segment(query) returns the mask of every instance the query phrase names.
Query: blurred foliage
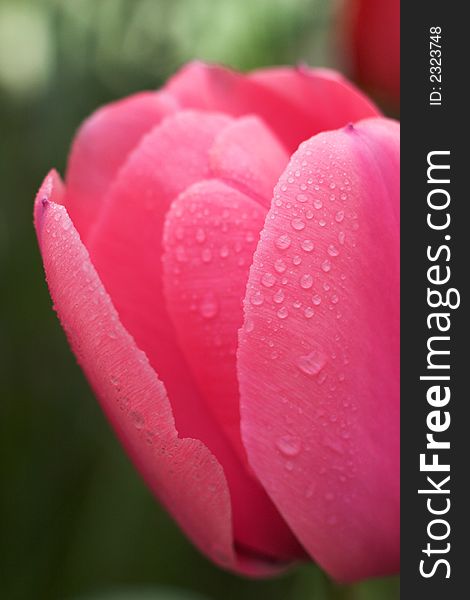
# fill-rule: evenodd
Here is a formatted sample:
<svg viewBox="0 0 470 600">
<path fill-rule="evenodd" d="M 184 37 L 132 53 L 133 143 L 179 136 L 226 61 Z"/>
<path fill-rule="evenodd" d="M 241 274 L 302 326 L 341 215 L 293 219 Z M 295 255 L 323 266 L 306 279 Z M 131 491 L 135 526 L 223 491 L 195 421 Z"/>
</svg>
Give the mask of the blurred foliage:
<svg viewBox="0 0 470 600">
<path fill-rule="evenodd" d="M 0 296 L 0 434 L 1 520 L 0 543 L 0 597 L 9 600 L 99 599 L 104 600 L 197 600 L 251 600 L 390 600 L 398 598 L 398 580 L 380 580 L 347 587 L 334 586 L 315 566 L 306 566 L 271 581 L 251 581 L 220 571 L 196 551 L 147 491 L 113 436 L 71 354 L 51 307 L 32 225 L 32 199 L 44 175 L 53 165 L 63 172 L 70 140 L 82 119 L 101 104 L 141 89 L 157 87 L 183 63 L 193 58 L 222 62 L 242 70 L 277 63 L 328 64 L 330 55 L 325 38 L 331 24 L 330 3 L 319 0 L 0 0 L 0 266 L 2 289 Z"/>
</svg>

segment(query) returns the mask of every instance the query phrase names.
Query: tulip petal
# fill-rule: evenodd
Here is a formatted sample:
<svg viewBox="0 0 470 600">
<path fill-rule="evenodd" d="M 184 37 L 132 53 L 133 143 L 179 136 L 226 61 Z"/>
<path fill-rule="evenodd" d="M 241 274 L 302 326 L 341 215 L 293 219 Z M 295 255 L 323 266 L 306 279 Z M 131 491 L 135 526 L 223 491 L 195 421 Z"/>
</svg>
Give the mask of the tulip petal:
<svg viewBox="0 0 470 600">
<path fill-rule="evenodd" d="M 302 141 L 323 130 L 340 127 L 358 119 L 375 116 L 379 113 L 366 97 L 343 79 L 324 70 L 311 70 L 287 69 L 256 72 L 247 76 L 219 66 L 193 62 L 182 69 L 166 84 L 165 90 L 175 97 L 183 107 L 219 111 L 236 116 L 241 116 L 254 113 L 261 117 L 278 137 L 290 153 L 294 151 Z M 291 93 L 274 83 L 287 74 L 286 85 L 295 86 L 296 93 Z M 303 98 L 299 99 L 300 94 L 304 94 Z"/>
<path fill-rule="evenodd" d="M 57 313 L 74 352 L 104 410 L 126 449 L 149 486 L 199 548 L 221 566 L 252 575 L 265 575 L 278 571 L 279 567 L 234 550 L 232 533 L 230 495 L 223 469 L 215 457 L 201 441 L 187 438 L 179 438 L 165 387 L 152 368 L 147 358 L 124 327 L 64 206 L 60 204 L 63 199 L 63 190 L 59 177 L 53 172 L 46 179 L 37 196 L 35 204 L 35 224 L 49 288 Z"/>
<path fill-rule="evenodd" d="M 321 131 L 336 129 L 345 125 L 349 122 L 354 122 L 369 117 L 379 116 L 381 111 L 356 87 L 337 72 L 329 69 L 321 68 L 312 69 L 307 66 L 301 65 L 296 68 L 282 67 L 268 68 L 257 70 L 249 74 L 250 79 L 266 87 L 297 107 L 297 110 L 304 112 L 310 123 L 315 124 L 315 130 L 310 132 L 309 137 Z M 313 99 L 319 99 L 316 103 Z"/>
<path fill-rule="evenodd" d="M 241 443 L 238 382 L 236 375 L 236 355 L 238 330 L 243 323 L 243 310 L 242 303 L 253 255 L 265 217 L 265 210 L 249 197 L 217 180 L 205 180 L 190 187 L 174 201 L 165 221 L 163 266 L 164 270 L 164 288 L 167 307 L 175 328 L 179 342 L 200 389 L 219 423 L 245 461 L 245 452 Z"/>
<path fill-rule="evenodd" d="M 176 110 L 177 102 L 166 93 L 142 92 L 100 108 L 83 123 L 74 141 L 68 163 L 66 178 L 66 193 L 65 204 L 82 238 L 86 239 L 90 226 L 94 222 L 101 207 L 101 201 L 111 182 L 131 151 L 135 148 L 141 138 L 164 118 Z"/>
<path fill-rule="evenodd" d="M 93 230 L 87 245 L 94 264 L 117 309 L 124 326 L 133 336 L 140 349 L 145 351 L 151 363 L 164 381 L 171 399 L 179 432 L 184 435 L 202 438 L 193 425 L 200 420 L 191 413 L 199 414 L 199 406 L 188 409 L 189 398 L 196 398 L 197 394 L 178 345 L 165 308 L 162 287 L 162 267 L 161 263 L 163 224 L 166 213 L 173 199 L 190 184 L 208 175 L 208 152 L 216 134 L 231 121 L 223 116 L 183 112 L 169 118 L 144 138 L 131 155 L 110 189 L 100 218 Z"/>
<path fill-rule="evenodd" d="M 269 501 L 258 482 L 249 474 L 207 409 L 178 343 L 164 300 L 161 257 L 164 218 L 172 202 L 185 187 L 210 175 L 209 150 L 217 135 L 232 122 L 230 118 L 220 115 L 187 111 L 168 118 L 145 138 L 132 154 L 110 190 L 100 220 L 91 235 L 88 245 L 92 260 L 108 292 L 112 298 L 123 324 L 149 358 L 150 363 L 165 383 L 170 398 L 178 432 L 183 436 L 203 440 L 223 466 L 229 484 L 233 505 L 234 534 L 238 545 L 259 553 L 269 554 L 269 548 L 261 543 L 261 537 L 252 523 L 257 507 L 266 505 Z M 270 506 L 271 513 L 277 512 Z"/>
<path fill-rule="evenodd" d="M 219 179 L 228 181 L 232 187 L 236 187 L 257 200 L 266 208 L 270 207 L 274 187 L 289 158 L 282 145 L 262 121 L 257 116 L 248 116 L 236 120 L 219 133 L 210 151 L 210 164 L 212 174 Z"/>
<path fill-rule="evenodd" d="M 254 250 L 264 221 L 265 211 L 258 203 L 236 190 L 216 180 L 208 180 L 193 185 L 174 201 L 166 219 L 164 240 L 165 252 L 163 259 L 165 293 L 168 311 L 173 321 L 179 342 L 198 385 L 218 425 L 236 449 L 241 460 L 249 471 L 240 435 L 239 395 L 236 368 L 237 333 L 243 321 L 242 301 Z M 240 524 L 234 536 L 259 552 L 270 553 L 282 557 L 303 556 L 303 552 L 265 493 L 254 480 L 250 487 L 239 488 L 235 493 L 240 494 L 233 502 L 234 521 L 238 518 L 237 511 L 248 504 L 250 508 L 243 519 L 243 532 Z"/>
<path fill-rule="evenodd" d="M 396 207 L 398 202 L 397 167 L 399 144 L 397 127 L 382 120 L 372 120 L 337 131 L 320 134 L 302 144 L 279 181 L 251 267 L 244 305 L 245 321 L 239 336 L 238 371 L 241 399 L 242 436 L 251 466 L 291 528 L 308 551 L 334 578 L 344 581 L 393 572 L 398 569 L 399 549 L 399 232 Z M 275 278 L 275 283 L 269 290 L 261 284 L 265 277 Z"/>
</svg>

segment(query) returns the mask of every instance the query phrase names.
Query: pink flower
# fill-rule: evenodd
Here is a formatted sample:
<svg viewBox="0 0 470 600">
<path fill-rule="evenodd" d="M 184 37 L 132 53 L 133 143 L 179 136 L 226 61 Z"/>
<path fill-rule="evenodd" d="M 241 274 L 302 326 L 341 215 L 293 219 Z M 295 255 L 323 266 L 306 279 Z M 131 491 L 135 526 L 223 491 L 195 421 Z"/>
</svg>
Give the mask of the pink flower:
<svg viewBox="0 0 470 600">
<path fill-rule="evenodd" d="M 399 538 L 398 395 L 399 131 L 397 123 L 380 117 L 372 104 L 337 74 L 326 70 L 275 68 L 244 75 L 195 62 L 182 69 L 158 92 L 141 93 L 98 110 L 80 129 L 71 153 L 64 187 L 55 171 L 46 177 L 35 202 L 35 224 L 51 296 L 71 346 L 113 427 L 148 485 L 198 547 L 220 565 L 249 575 L 270 574 L 292 562 L 310 557 L 343 582 L 394 571 L 398 568 Z"/>
<path fill-rule="evenodd" d="M 385 100 L 398 106 L 400 98 L 400 0 L 346 0 L 346 10 L 343 15 L 344 29 L 344 49 L 351 61 L 354 75 L 361 84 L 365 85 Z"/>
</svg>

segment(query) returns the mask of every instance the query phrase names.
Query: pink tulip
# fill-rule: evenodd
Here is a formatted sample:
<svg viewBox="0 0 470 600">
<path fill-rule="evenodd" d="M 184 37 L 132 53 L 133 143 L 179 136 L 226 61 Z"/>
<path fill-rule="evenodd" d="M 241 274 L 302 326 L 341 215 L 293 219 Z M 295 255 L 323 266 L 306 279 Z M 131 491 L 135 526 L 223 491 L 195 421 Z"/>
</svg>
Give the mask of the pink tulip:
<svg viewBox="0 0 470 600">
<path fill-rule="evenodd" d="M 376 108 L 338 74 L 324 70 L 275 68 L 244 75 L 195 62 L 180 70 L 161 91 L 142 93 L 100 109 L 83 124 L 73 145 L 64 186 L 54 171 L 47 176 L 35 200 L 35 224 L 51 296 L 74 353 L 118 435 L 148 485 L 198 547 L 220 565 L 247 575 L 267 575 L 310 556 L 338 580 L 347 581 L 397 571 L 399 556 L 399 398 L 398 393 L 399 129 L 396 123 L 378 116 Z"/>
</svg>

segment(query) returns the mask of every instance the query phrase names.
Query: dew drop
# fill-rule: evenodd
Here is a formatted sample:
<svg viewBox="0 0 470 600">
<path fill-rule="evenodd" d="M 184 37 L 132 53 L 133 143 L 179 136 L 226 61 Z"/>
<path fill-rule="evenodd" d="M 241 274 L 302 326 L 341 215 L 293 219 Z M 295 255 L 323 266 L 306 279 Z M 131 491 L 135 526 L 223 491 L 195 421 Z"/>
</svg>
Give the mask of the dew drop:
<svg viewBox="0 0 470 600">
<path fill-rule="evenodd" d="M 308 499 L 312 497 L 314 493 L 315 489 L 315 485 L 314 484 L 310 484 L 307 488 L 305 492 L 305 497 Z"/>
<path fill-rule="evenodd" d="M 283 319 L 287 318 L 288 316 L 288 311 L 286 307 L 281 307 L 277 312 L 277 314 L 278 318 Z"/>
<path fill-rule="evenodd" d="M 275 270 L 279 273 L 281 273 L 285 272 L 287 267 L 286 266 L 285 262 L 281 259 L 277 259 L 274 264 L 274 266 Z"/>
<path fill-rule="evenodd" d="M 295 436 L 289 435 L 284 435 L 286 436 L 279 437 L 276 442 L 276 446 L 283 455 L 290 457 L 297 457 L 301 450 L 301 442 L 299 438 Z"/>
<path fill-rule="evenodd" d="M 316 198 L 313 203 L 315 209 L 321 209 L 323 205 L 322 200 L 318 198 Z"/>
<path fill-rule="evenodd" d="M 339 251 L 337 247 L 332 244 L 331 243 L 328 247 L 327 251 L 330 256 L 335 257 L 339 255 Z"/>
<path fill-rule="evenodd" d="M 275 243 L 276 247 L 280 250 L 284 250 L 290 247 L 291 243 L 291 240 L 288 234 L 282 234 L 282 235 L 278 237 Z"/>
<path fill-rule="evenodd" d="M 136 429 L 138 429 L 138 430 L 142 429 L 145 423 L 143 415 L 139 412 L 135 411 L 130 412 L 130 416 Z"/>
<path fill-rule="evenodd" d="M 331 301 L 333 304 L 337 304 L 339 300 L 338 296 L 335 294 L 334 293 L 331 297 Z"/>
<path fill-rule="evenodd" d="M 321 219 L 319 220 L 319 224 L 321 227 L 325 227 L 326 223 L 327 222 L 323 219 Z"/>
<path fill-rule="evenodd" d="M 308 274 L 304 274 L 300 279 L 300 286 L 304 289 L 309 289 L 312 287 L 313 283 L 313 279 L 312 275 Z"/>
<path fill-rule="evenodd" d="M 254 329 L 254 323 L 252 319 L 247 319 L 245 323 L 245 330 L 247 333 L 251 333 Z"/>
<path fill-rule="evenodd" d="M 210 249 L 208 248 L 204 248 L 201 253 L 201 258 L 204 263 L 208 263 L 211 262 L 212 258 L 212 253 Z"/>
<path fill-rule="evenodd" d="M 297 266 L 302 263 L 302 259 L 299 255 L 295 255 L 292 260 L 293 264 Z"/>
<path fill-rule="evenodd" d="M 313 308 L 309 307 L 306 307 L 304 311 L 304 314 L 307 319 L 310 319 L 314 314 L 314 312 Z"/>
<path fill-rule="evenodd" d="M 317 306 L 321 304 L 321 296 L 317 294 L 312 297 L 312 301 L 315 306 Z"/>
<path fill-rule="evenodd" d="M 327 360 L 325 354 L 318 350 L 314 350 L 306 355 L 302 356 L 301 355 L 297 361 L 297 365 L 300 370 L 304 373 L 310 376 L 318 375 L 325 365 Z"/>
<path fill-rule="evenodd" d="M 294 218 L 291 222 L 291 225 L 294 230 L 299 231 L 303 230 L 305 227 L 305 222 L 298 218 Z"/>
<path fill-rule="evenodd" d="M 338 233 L 338 240 L 341 245 L 344 245 L 345 239 L 345 233 L 342 231 Z"/>
<path fill-rule="evenodd" d="M 252 294 L 250 300 L 252 305 L 257 306 L 262 305 L 264 301 L 264 296 L 262 292 L 258 290 Z"/>
<path fill-rule="evenodd" d="M 199 306 L 199 310 L 202 317 L 206 319 L 210 319 L 216 316 L 218 309 L 218 302 L 214 294 L 210 293 L 204 296 L 201 301 Z"/>
<path fill-rule="evenodd" d="M 176 260 L 181 263 L 186 261 L 187 259 L 185 248 L 182 246 L 177 246 L 176 251 L 175 249 Z"/>
<path fill-rule="evenodd" d="M 202 228 L 198 228 L 196 234 L 196 240 L 197 242 L 202 244 L 206 239 L 206 235 L 203 229 Z"/>
<path fill-rule="evenodd" d="M 308 197 L 306 194 L 300 193 L 296 196 L 297 201 L 303 203 L 307 201 L 308 201 Z"/>
<path fill-rule="evenodd" d="M 229 250 L 228 246 L 225 245 L 220 248 L 220 252 L 219 253 L 221 258 L 227 258 L 229 254 Z"/>
<path fill-rule="evenodd" d="M 344 211 L 341 211 L 341 210 L 336 213 L 335 218 L 336 222 L 340 223 L 341 222 L 343 221 L 344 217 Z"/>
<path fill-rule="evenodd" d="M 324 272 L 329 272 L 331 269 L 331 264 L 329 260 L 325 259 L 326 260 L 322 263 L 321 267 Z"/>
<path fill-rule="evenodd" d="M 267 272 L 265 273 L 264 273 L 261 279 L 261 283 L 266 287 L 270 288 L 271 287 L 275 284 L 276 280 L 275 276 L 271 273 Z"/>
<path fill-rule="evenodd" d="M 282 289 L 278 289 L 273 296 L 273 301 L 278 304 L 282 303 L 284 301 L 285 295 Z"/>
<path fill-rule="evenodd" d="M 310 252 L 313 250 L 314 246 L 313 241 L 310 239 L 306 239 L 301 242 L 301 247 L 304 251 L 309 252 Z"/>
</svg>

